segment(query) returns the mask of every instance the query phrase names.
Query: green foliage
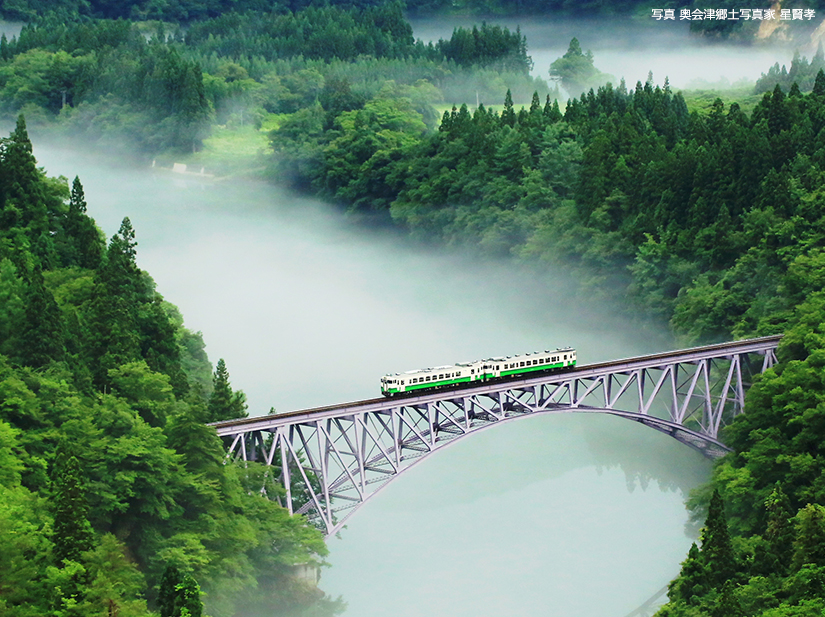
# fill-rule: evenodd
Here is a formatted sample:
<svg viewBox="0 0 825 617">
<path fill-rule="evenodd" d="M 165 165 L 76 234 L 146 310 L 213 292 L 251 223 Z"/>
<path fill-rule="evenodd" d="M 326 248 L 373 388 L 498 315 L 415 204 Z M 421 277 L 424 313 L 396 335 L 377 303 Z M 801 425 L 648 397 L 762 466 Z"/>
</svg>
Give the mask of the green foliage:
<svg viewBox="0 0 825 617">
<path fill-rule="evenodd" d="M 736 572 L 737 566 L 725 515 L 723 502 L 718 490 L 715 490 L 710 501 L 708 516 L 702 534 L 701 557 L 707 568 L 706 574 L 709 584 L 721 591 L 724 585 L 730 581 Z"/>
<path fill-rule="evenodd" d="M 263 605 L 272 594 L 267 582 L 278 580 L 282 611 L 328 605 L 320 593 L 289 587 L 295 564 L 320 561 L 326 552 L 321 533 L 260 494 L 240 481 L 245 472 L 224 464 L 223 444 L 207 423 L 210 406 L 234 417 L 246 414 L 243 393 L 232 391 L 223 361 L 215 375 L 215 395 L 207 398 L 196 377 L 184 373 L 182 358 L 213 386 L 202 338 L 186 330 L 178 310 L 162 301 L 150 277 L 136 266 L 136 234 L 127 218 L 106 248 L 88 213 L 82 184 L 46 179 L 36 166 L 22 118 L 0 150 L 0 344 L 0 528 L 0 613 L 13 617 L 113 615 L 148 617 L 164 567 L 172 563 L 181 570 L 177 615 L 201 615 L 200 580 L 214 616 L 231 616 L 242 602 Z M 270 492 L 275 498 L 284 492 L 269 479 Z"/>
<path fill-rule="evenodd" d="M 223 359 L 218 360 L 213 378 L 213 388 L 209 400 L 207 410 L 207 421 L 212 422 L 247 417 L 245 397 L 242 391 L 233 392 L 229 379 L 229 374 Z"/>
<path fill-rule="evenodd" d="M 412 28 L 403 16 L 401 3 L 389 2 L 378 6 L 356 9 L 335 6 L 311 7 L 297 12 L 245 13 L 230 13 L 195 24 L 186 31 L 186 43 L 205 54 L 238 59 L 239 45 L 243 45 L 243 53 L 270 61 L 280 58 L 294 56 L 329 61 L 333 59 L 352 60 L 358 56 L 367 55 L 375 57 L 401 57 L 413 51 Z"/>
<path fill-rule="evenodd" d="M 456 27 L 449 41 L 439 40 L 434 48 L 458 65 L 467 66 L 479 65 L 496 67 L 500 70 L 529 73 L 533 66 L 532 60 L 527 54 L 526 39 L 518 28 L 513 34 L 505 27 L 495 25 L 491 26 L 482 21 L 481 27 L 473 26 L 471 30 Z"/>
<path fill-rule="evenodd" d="M 92 549 L 94 542 L 94 535 L 88 519 L 89 508 L 86 496 L 86 483 L 77 458 L 67 454 L 65 450 L 59 450 L 56 457 L 52 476 L 52 502 L 54 510 L 54 560 L 59 565 L 67 560 L 80 562 L 83 553 Z"/>
<path fill-rule="evenodd" d="M 816 82 L 821 79 L 818 74 L 825 69 L 825 53 L 820 42 L 814 58 L 809 62 L 805 57 L 800 56 L 798 51 L 794 53 L 790 70 L 786 69 L 785 64 L 780 68 L 778 62 L 773 66 L 757 80 L 754 91 L 758 94 L 772 90 L 778 85 L 785 90 L 790 90 L 795 83 L 800 91 L 809 92 L 813 90 Z"/>
<path fill-rule="evenodd" d="M 195 580 L 189 575 L 182 575 L 176 567 L 169 565 L 166 569 L 161 579 L 158 603 L 161 617 L 201 617 L 203 605 L 200 599 L 200 588 Z"/>
<path fill-rule="evenodd" d="M 559 79 L 564 87 L 571 96 L 577 97 L 591 88 L 596 88 L 613 78 L 609 75 L 601 73 L 594 65 L 593 54 L 589 51 L 583 52 L 578 40 L 574 37 L 570 42 L 568 50 L 564 55 L 553 62 L 550 67 L 550 76 Z"/>
<path fill-rule="evenodd" d="M 701 550 L 716 562 L 715 589 L 692 595 L 678 591 L 695 589 L 696 569 L 686 567 L 695 554 L 693 550 L 679 578 L 671 586 L 670 602 L 659 615 L 688 615 L 690 606 L 702 606 L 712 615 L 813 615 L 822 610 L 825 593 L 825 509 L 820 505 L 824 498 L 822 437 L 824 433 L 825 387 L 822 369 L 825 364 L 825 337 L 822 330 L 825 319 L 825 298 L 812 273 L 811 286 L 802 285 L 803 275 L 795 276 L 794 297 L 803 299 L 787 319 L 787 333 L 780 345 L 779 356 L 782 362 L 759 378 L 747 394 L 746 409 L 726 430 L 725 439 L 735 450 L 716 464 L 713 481 L 714 491 L 703 539 L 714 550 Z M 732 538 L 727 540 L 722 524 L 720 495 L 725 496 L 731 516 Z M 796 263 L 805 271 L 817 259 L 802 259 Z"/>
</svg>

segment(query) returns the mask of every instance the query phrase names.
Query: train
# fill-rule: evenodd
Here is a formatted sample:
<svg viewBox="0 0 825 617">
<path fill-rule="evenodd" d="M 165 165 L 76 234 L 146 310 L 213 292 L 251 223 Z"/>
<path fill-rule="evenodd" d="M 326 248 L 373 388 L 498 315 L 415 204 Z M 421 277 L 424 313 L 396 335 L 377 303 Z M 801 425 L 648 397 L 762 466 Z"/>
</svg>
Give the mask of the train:
<svg viewBox="0 0 825 617">
<path fill-rule="evenodd" d="M 422 392 L 491 381 L 526 376 L 530 374 L 571 369 L 576 366 L 576 350 L 571 347 L 566 347 L 520 355 L 490 358 L 476 361 L 409 371 L 402 374 L 397 373 L 385 375 L 381 379 L 381 393 L 387 398 L 415 392 Z"/>
</svg>

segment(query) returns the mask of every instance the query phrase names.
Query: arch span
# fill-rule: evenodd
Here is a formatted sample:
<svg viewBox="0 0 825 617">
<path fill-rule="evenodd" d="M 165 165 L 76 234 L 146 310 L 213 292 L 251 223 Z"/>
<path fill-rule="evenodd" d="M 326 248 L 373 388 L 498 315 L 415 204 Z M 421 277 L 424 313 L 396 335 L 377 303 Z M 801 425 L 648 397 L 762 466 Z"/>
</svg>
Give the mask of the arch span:
<svg viewBox="0 0 825 617">
<path fill-rule="evenodd" d="M 269 416 L 216 423 L 216 431 L 227 442 L 228 456 L 245 461 L 258 461 L 274 468 L 286 489 L 286 505 L 291 511 L 307 515 L 329 535 L 338 531 L 353 512 L 403 471 L 466 435 L 526 416 L 550 413 L 606 413 L 630 419 L 665 433 L 713 458 L 729 450 L 718 440 L 719 430 L 744 410 L 744 395 L 754 376 L 773 365 L 779 337 L 774 336 L 578 367 L 574 370 L 460 389 L 439 391 L 402 399 L 379 399 Z"/>
</svg>

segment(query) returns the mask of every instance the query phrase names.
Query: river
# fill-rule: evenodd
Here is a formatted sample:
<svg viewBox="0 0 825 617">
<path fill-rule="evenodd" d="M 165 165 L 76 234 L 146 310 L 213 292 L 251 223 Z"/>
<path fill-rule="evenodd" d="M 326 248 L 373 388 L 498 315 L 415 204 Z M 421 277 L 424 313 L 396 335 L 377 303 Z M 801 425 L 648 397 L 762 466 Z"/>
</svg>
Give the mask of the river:
<svg viewBox="0 0 825 617">
<path fill-rule="evenodd" d="M 137 231 L 139 265 L 151 273 L 165 297 L 182 309 L 188 328 L 203 331 L 211 361 L 225 358 L 234 386 L 247 392 L 252 415 L 374 397 L 383 373 L 570 344 L 578 347 L 580 362 L 586 363 L 673 348 L 667 333 L 621 318 L 617 307 L 573 300 L 568 279 L 561 272 L 530 273 L 504 263 L 482 262 L 464 255 L 419 247 L 388 231 L 358 227 L 328 205 L 259 183 L 202 185 L 123 165 L 100 156 L 41 146 L 35 141 L 35 154 L 51 175 L 81 176 L 92 216 L 110 237 L 127 215 Z M 434 615 L 564 615 L 568 617 L 622 617 L 651 596 L 674 576 L 693 538 L 683 503 L 688 490 L 706 479 L 709 465 L 699 454 L 648 428 L 613 417 L 546 416 L 526 419 L 466 438 L 406 473 L 354 516 L 338 538 L 330 540 L 329 568 L 323 571 L 321 588 L 348 601 L 347 617 Z"/>
</svg>

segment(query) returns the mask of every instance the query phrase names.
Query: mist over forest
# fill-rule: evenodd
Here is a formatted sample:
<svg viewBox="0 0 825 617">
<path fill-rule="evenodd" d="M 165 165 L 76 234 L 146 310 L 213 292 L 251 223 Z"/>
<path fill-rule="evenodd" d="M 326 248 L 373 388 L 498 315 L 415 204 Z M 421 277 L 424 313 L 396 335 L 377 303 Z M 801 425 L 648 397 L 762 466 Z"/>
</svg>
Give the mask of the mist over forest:
<svg viewBox="0 0 825 617">
<path fill-rule="evenodd" d="M 825 408 L 825 60 L 821 43 L 823 2 L 781 5 L 800 19 L 709 19 L 657 24 L 647 3 L 509 1 L 303 2 L 192 0 L 138 2 L 13 0 L 0 4 L 0 16 L 15 22 L 0 39 L 0 118 L 13 129 L 0 143 L 0 613 L 15 617 L 333 615 L 347 611 L 346 595 L 332 598 L 300 574 L 323 566 L 329 551 L 320 531 L 286 509 L 287 492 L 263 466 L 224 464 L 224 445 L 207 423 L 246 416 L 248 399 L 229 379 L 233 361 L 206 356 L 210 332 L 193 331 L 137 259 L 138 231 L 127 216 L 108 240 L 94 220 L 88 181 L 71 173 L 55 178 L 38 166 L 39 142 L 105 154 L 168 179 L 200 183 L 231 206 L 235 187 L 323 201 L 377 247 L 395 242 L 444 257 L 397 258 L 424 268 L 453 264 L 469 278 L 497 275 L 496 294 L 529 287 L 510 271 L 565 291 L 538 297 L 546 313 L 525 309 L 535 321 L 575 303 L 593 305 L 565 326 L 663 333 L 684 346 L 783 333 L 778 365 L 752 384 L 745 410 L 722 434 L 732 453 L 715 462 L 710 481 L 692 493 L 687 506 L 704 525 L 657 615 L 661 617 L 821 615 L 825 607 L 825 509 L 823 415 Z M 683 77 L 681 66 L 646 67 L 649 47 L 630 63 L 632 50 L 677 39 L 700 53 L 741 59 L 751 77 L 702 81 Z M 591 442 L 598 468 L 622 467 L 630 485 L 651 483 L 650 471 L 602 446 L 604 435 Z M 685 492 L 697 473 L 679 481 L 664 471 L 654 475 L 662 490 Z M 307 484 L 296 478 L 290 492 L 296 505 L 310 492 Z M 456 455 L 454 465 L 476 469 L 477 457 Z M 547 16 L 560 22 L 552 37 L 542 38 Z M 488 321 L 512 307 L 490 302 Z M 420 309 L 421 328 L 441 322 Z M 514 480 L 513 491 L 543 478 Z M 309 225 L 326 225 L 306 208 Z M 594 28 L 572 18 L 602 19 Z M 592 333 L 581 344 L 600 347 Z M 738 0 L 729 10 L 752 9 Z M 656 32 L 646 44 L 633 38 Z M 516 326 L 505 336 L 520 341 Z"/>
</svg>

